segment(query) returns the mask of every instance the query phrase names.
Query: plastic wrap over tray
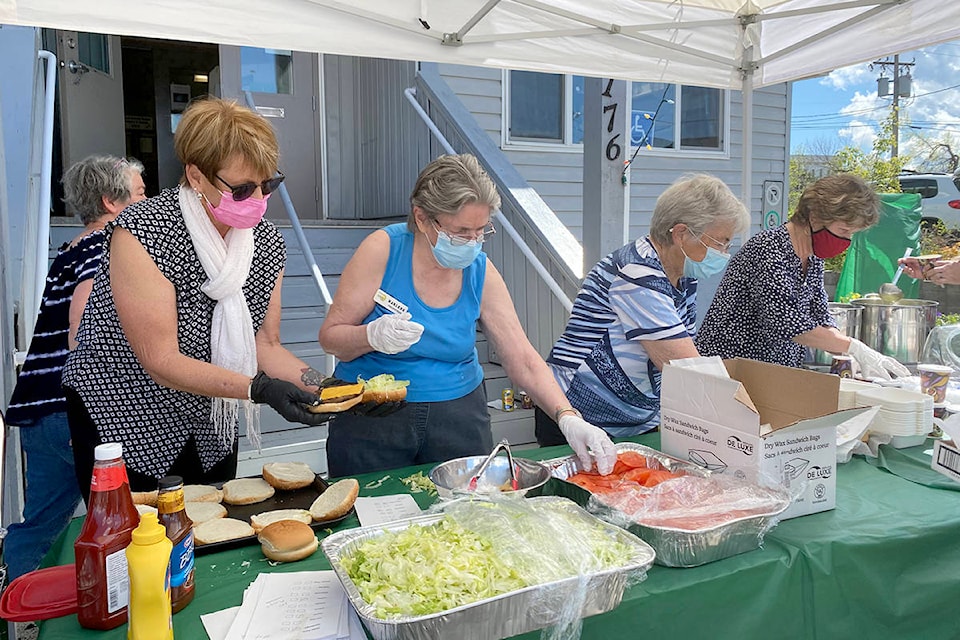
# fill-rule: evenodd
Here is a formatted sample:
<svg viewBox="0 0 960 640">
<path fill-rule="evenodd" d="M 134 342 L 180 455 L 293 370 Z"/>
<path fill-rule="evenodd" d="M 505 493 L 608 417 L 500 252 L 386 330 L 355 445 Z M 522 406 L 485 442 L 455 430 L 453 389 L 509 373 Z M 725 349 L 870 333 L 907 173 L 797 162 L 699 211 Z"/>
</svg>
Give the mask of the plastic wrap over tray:
<svg viewBox="0 0 960 640">
<path fill-rule="evenodd" d="M 364 601 L 358 589 L 340 561 L 352 554 L 363 542 L 389 532 L 400 531 L 415 525 L 429 525 L 439 522 L 445 515 L 438 513 L 411 518 L 375 527 L 363 527 L 334 533 L 322 541 L 322 548 L 367 629 L 375 640 L 432 640 L 456 638 L 478 638 L 488 639 L 505 638 L 557 624 L 570 600 L 582 591 L 585 596 L 579 617 L 587 617 L 611 610 L 619 605 L 629 580 L 645 572 L 653 564 L 655 552 L 647 543 L 609 523 L 597 520 L 598 525 L 607 528 L 617 541 L 626 544 L 632 551 L 620 567 L 532 586 L 429 615 L 383 618 L 376 615 L 374 607 Z M 560 509 L 568 509 L 593 518 L 580 507 L 569 500 L 552 495 L 527 499 Z"/>
<path fill-rule="evenodd" d="M 552 468 L 553 479 L 545 489 L 546 493 L 570 498 L 605 521 L 623 526 L 650 544 L 656 550 L 656 564 L 672 567 L 693 567 L 759 548 L 764 534 L 776 525 L 778 518 L 790 505 L 789 495 L 779 490 L 760 488 L 764 492 L 770 491 L 770 508 L 761 513 L 733 519 L 718 525 L 691 530 L 664 526 L 653 526 L 636 521 L 622 512 L 603 503 L 601 499 L 583 488 L 565 480 L 582 471 L 577 455 L 543 462 Z M 716 478 L 718 482 L 732 482 L 730 478 L 719 476 L 694 464 L 669 456 L 645 446 L 631 443 L 617 443 L 617 453 L 632 451 L 641 454 L 659 468 L 708 479 Z"/>
</svg>

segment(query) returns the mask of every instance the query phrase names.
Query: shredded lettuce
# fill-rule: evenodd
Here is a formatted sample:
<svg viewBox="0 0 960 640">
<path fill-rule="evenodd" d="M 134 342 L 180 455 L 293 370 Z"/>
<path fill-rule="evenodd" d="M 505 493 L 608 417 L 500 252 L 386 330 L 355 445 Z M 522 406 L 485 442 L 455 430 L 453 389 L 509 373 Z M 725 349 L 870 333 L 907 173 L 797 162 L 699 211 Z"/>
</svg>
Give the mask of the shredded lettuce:
<svg viewBox="0 0 960 640">
<path fill-rule="evenodd" d="M 357 382 L 364 384 L 364 389 L 375 391 L 383 391 L 401 388 L 409 386 L 410 380 L 396 380 L 392 374 L 381 374 L 365 380 L 358 375 Z"/>
<path fill-rule="evenodd" d="M 400 479 L 403 484 L 407 486 L 411 493 L 415 493 L 426 492 L 430 495 L 437 495 L 436 485 L 421 471 L 411 475 Z"/>
<path fill-rule="evenodd" d="M 340 561 L 365 601 L 374 607 L 378 618 L 428 615 L 531 586 L 624 565 L 630 561 L 634 551 L 599 521 L 566 509 L 531 508 L 526 500 L 517 505 L 495 502 L 472 501 L 449 509 L 440 521 L 430 525 L 415 525 L 365 540 Z"/>
</svg>

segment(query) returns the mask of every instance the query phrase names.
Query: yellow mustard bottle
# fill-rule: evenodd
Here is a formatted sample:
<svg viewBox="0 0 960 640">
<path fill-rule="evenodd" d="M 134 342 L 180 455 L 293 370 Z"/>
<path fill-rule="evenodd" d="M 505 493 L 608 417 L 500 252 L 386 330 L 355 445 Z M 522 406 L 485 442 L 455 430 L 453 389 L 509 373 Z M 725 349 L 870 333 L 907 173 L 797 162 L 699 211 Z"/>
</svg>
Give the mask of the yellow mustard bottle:
<svg viewBox="0 0 960 640">
<path fill-rule="evenodd" d="M 159 522 L 156 514 L 148 513 L 141 517 L 139 526 L 133 530 L 131 543 L 126 550 L 130 589 L 130 597 L 128 609 L 128 640 L 174 640 L 170 594 L 170 558 L 173 544 L 166 536 L 166 530 Z"/>
</svg>

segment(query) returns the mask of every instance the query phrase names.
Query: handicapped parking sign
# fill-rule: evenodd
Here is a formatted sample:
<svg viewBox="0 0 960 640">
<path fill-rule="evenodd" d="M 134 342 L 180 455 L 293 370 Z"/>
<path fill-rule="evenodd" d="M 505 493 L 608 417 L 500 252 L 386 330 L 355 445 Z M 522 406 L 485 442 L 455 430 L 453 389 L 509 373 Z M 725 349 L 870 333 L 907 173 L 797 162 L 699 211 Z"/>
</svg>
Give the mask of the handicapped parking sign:
<svg viewBox="0 0 960 640">
<path fill-rule="evenodd" d="M 778 227 L 783 224 L 783 182 L 779 181 L 764 181 L 763 186 L 763 196 L 762 223 L 763 229 L 772 229 Z"/>
</svg>

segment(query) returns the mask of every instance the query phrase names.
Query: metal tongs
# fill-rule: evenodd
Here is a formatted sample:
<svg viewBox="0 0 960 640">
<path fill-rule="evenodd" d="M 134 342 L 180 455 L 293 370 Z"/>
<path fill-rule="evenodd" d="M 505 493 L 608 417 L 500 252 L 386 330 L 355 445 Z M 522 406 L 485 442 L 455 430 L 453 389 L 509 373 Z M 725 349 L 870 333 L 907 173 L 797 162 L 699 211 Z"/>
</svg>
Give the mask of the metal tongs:
<svg viewBox="0 0 960 640">
<path fill-rule="evenodd" d="M 516 469 L 508 440 L 505 438 L 498 443 L 487 457 L 474 471 L 468 484 L 468 489 L 472 491 L 476 490 L 479 479 L 489 465 L 501 450 L 505 450 L 507 455 L 510 470 L 511 486 L 512 490 L 518 490 L 519 486 L 516 477 Z"/>
</svg>

